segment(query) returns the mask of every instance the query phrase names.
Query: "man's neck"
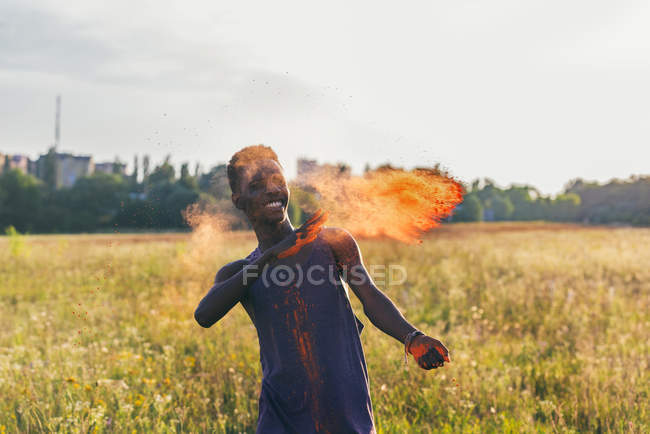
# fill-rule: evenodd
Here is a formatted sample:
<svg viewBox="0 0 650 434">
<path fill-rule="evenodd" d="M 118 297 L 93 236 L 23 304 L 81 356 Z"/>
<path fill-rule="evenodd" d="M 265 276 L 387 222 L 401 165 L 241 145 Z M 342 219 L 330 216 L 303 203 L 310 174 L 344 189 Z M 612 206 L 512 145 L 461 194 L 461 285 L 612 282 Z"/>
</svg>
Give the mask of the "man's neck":
<svg viewBox="0 0 650 434">
<path fill-rule="evenodd" d="M 258 240 L 258 246 L 261 252 L 263 252 L 274 245 L 281 241 L 291 233 L 294 229 L 288 218 L 280 222 L 274 222 L 270 224 L 265 222 L 254 224 L 253 227 Z"/>
</svg>

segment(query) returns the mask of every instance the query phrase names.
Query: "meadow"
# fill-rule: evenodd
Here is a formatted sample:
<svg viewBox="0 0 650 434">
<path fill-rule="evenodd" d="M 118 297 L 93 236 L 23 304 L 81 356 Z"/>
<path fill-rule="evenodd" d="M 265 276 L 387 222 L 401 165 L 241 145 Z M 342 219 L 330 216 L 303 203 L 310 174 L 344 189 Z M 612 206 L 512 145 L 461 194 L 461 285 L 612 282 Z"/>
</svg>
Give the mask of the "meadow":
<svg viewBox="0 0 650 434">
<path fill-rule="evenodd" d="M 366 327 L 361 335 L 368 366 L 377 433 L 488 432 L 649 432 L 650 428 L 650 229 L 591 227 L 537 223 L 514 224 L 455 224 L 436 229 L 418 246 L 387 240 L 359 240 L 366 264 L 398 264 L 407 268 L 407 280 L 402 285 L 381 287 L 413 325 L 443 341 L 450 350 L 452 362 L 441 369 L 424 371 L 411 359 L 404 368 L 402 344 L 373 327 L 350 290 L 353 309 Z M 254 432 L 261 375 L 256 331 L 240 305 L 212 327 L 204 330 L 194 321 L 193 312 L 222 264 L 247 255 L 256 245 L 253 234 L 239 231 L 205 241 L 187 234 L 132 235 L 122 234 L 0 237 L 0 432 Z"/>
</svg>

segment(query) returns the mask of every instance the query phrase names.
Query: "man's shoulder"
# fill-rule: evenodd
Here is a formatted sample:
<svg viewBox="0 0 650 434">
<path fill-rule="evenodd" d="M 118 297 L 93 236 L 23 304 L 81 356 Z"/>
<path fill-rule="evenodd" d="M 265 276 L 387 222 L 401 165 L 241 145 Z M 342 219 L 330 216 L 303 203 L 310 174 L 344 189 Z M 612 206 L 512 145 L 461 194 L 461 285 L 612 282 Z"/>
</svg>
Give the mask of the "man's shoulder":
<svg viewBox="0 0 650 434">
<path fill-rule="evenodd" d="M 342 259 L 349 258 L 354 252 L 358 251 L 358 246 L 352 234 L 343 228 L 333 227 L 324 227 L 320 234 L 322 239 L 327 243 L 337 259 Z"/>
<path fill-rule="evenodd" d="M 332 247 L 348 244 L 352 242 L 356 242 L 354 238 L 351 233 L 346 230 L 342 228 L 336 227 L 323 227 L 320 234 L 323 240 L 327 242 Z"/>
</svg>

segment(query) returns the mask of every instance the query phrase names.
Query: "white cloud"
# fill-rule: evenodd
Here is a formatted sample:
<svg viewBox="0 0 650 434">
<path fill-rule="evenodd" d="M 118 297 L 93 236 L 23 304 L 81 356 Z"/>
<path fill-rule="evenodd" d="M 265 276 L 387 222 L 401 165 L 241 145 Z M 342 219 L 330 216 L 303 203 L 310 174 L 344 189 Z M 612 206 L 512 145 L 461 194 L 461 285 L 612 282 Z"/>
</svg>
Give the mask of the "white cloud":
<svg viewBox="0 0 650 434">
<path fill-rule="evenodd" d="M 54 95 L 63 93 L 63 148 L 109 160 L 116 154 L 130 161 L 134 153 L 150 153 L 156 162 L 169 152 L 175 161 L 200 161 L 205 166 L 227 159 L 238 147 L 261 142 L 275 146 L 286 163 L 304 155 L 333 162 L 347 160 L 359 171 L 365 163 L 378 164 L 388 161 L 409 166 L 439 162 L 464 179 L 487 175 L 500 183 L 532 183 L 546 193 L 557 192 L 568 179 L 580 176 L 601 180 L 647 171 L 650 99 L 649 5 L 639 1 L 520 2 L 516 0 L 439 2 L 329 2 L 316 5 L 299 2 L 98 2 L 21 2 L 9 0 L 0 5 L 0 114 L 5 124 L 0 131 L 0 149 L 36 155 L 52 141 Z"/>
</svg>

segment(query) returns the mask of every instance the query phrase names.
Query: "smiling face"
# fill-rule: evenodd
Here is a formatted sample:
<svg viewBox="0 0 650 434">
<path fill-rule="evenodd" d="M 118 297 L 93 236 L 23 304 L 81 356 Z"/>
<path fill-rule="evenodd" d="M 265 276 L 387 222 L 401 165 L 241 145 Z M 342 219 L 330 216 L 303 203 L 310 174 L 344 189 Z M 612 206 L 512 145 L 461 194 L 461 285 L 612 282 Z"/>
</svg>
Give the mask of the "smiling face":
<svg viewBox="0 0 650 434">
<path fill-rule="evenodd" d="M 289 198 L 289 190 L 282 169 L 278 163 L 271 159 L 262 159 L 253 162 L 241 168 L 239 180 L 239 191 L 232 194 L 233 203 L 246 214 L 251 223 L 277 223 L 287 219 L 287 206 Z"/>
</svg>

